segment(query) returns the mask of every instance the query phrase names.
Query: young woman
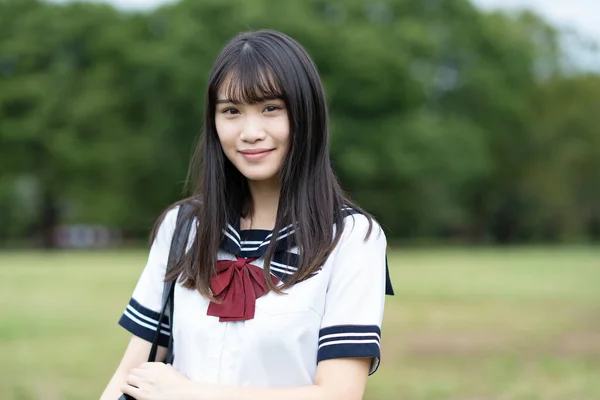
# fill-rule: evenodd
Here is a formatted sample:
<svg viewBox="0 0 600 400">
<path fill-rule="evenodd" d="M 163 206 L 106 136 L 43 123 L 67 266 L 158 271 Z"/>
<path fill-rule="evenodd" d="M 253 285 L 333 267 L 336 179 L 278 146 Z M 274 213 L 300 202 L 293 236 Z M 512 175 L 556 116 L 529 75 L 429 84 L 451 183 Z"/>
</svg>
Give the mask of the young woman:
<svg viewBox="0 0 600 400">
<path fill-rule="evenodd" d="M 199 174 L 194 192 L 195 220 L 184 261 L 165 278 L 178 277 L 174 297 L 174 314 L 169 324 L 160 324 L 163 345 L 173 335 L 175 357 L 172 365 L 146 362 L 160 311 L 167 259 L 177 213 L 177 204 L 166 211 L 157 223 L 148 261 L 119 324 L 133 334 L 120 364 L 101 399 L 116 400 L 123 392 L 137 399 L 245 399 L 303 399 L 362 399 L 367 377 L 379 367 L 380 337 L 386 291 L 391 289 L 387 275 L 385 235 L 377 223 L 343 194 L 330 165 L 326 100 L 317 70 L 306 51 L 295 41 L 282 33 L 266 30 L 238 35 L 224 48 L 214 64 L 208 84 L 203 135 L 189 172 Z M 159 357 L 164 360 L 166 349 L 159 346 Z"/>
</svg>

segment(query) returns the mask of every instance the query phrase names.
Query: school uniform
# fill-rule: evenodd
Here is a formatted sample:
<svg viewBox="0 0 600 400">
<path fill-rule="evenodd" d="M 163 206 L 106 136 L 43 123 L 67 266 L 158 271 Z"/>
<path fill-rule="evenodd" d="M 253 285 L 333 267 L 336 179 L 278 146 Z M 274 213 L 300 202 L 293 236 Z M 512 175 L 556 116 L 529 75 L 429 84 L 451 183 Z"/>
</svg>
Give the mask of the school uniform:
<svg viewBox="0 0 600 400">
<path fill-rule="evenodd" d="M 263 257 L 273 232 L 264 230 L 239 230 L 239 223 L 232 222 L 226 226 L 218 255 L 218 276 L 215 288 L 229 284 L 229 296 L 220 306 L 210 302 L 196 291 L 175 285 L 173 323 L 161 323 L 161 345 L 166 346 L 172 334 L 175 358 L 172 365 L 194 382 L 259 387 L 292 387 L 313 385 L 318 361 L 336 358 L 371 357 L 370 375 L 375 372 L 380 362 L 381 327 L 386 293 L 392 294 L 386 263 L 386 236 L 375 221 L 369 240 L 363 241 L 368 228 L 368 218 L 346 208 L 345 226 L 341 239 L 323 266 L 310 277 L 286 290 L 284 295 L 268 292 L 261 296 L 265 283 L 258 282 L 262 276 Z M 165 269 L 177 215 L 177 208 L 168 212 L 151 247 L 148 260 L 119 323 L 123 327 L 133 334 L 149 341 L 153 339 L 161 306 Z M 272 282 L 284 282 L 295 271 L 298 261 L 298 250 L 294 243 L 294 229 L 290 226 L 281 229 L 271 266 Z M 188 250 L 195 235 L 193 226 L 188 243 Z"/>
</svg>

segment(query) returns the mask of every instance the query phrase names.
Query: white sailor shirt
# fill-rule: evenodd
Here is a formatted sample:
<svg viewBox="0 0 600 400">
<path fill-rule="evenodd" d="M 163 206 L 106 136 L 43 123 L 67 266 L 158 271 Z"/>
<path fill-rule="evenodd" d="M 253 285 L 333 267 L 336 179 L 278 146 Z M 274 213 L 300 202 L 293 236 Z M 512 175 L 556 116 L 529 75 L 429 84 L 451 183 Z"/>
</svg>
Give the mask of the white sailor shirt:
<svg viewBox="0 0 600 400">
<path fill-rule="evenodd" d="M 174 367 L 193 381 L 204 383 L 272 388 L 305 386 L 314 384 L 317 365 L 320 361 L 335 358 L 365 357 L 372 359 L 369 375 L 374 373 L 380 362 L 381 328 L 386 294 L 393 294 L 387 269 L 385 234 L 375 220 L 370 237 L 364 241 L 368 228 L 368 218 L 347 208 L 342 237 L 324 265 L 310 277 L 285 290 L 283 295 L 269 292 L 256 300 L 254 318 L 244 321 L 220 322 L 218 317 L 206 315 L 210 302 L 197 291 L 184 288 L 176 283 L 174 294 L 174 317 L 160 326 L 160 343 L 165 346 L 173 334 Z M 118 323 L 134 335 L 152 342 L 156 330 L 161 306 L 167 260 L 177 216 L 177 207 L 168 212 L 151 247 L 148 259 L 126 308 Z M 217 260 L 234 260 L 238 257 L 257 258 L 252 264 L 262 268 L 264 254 L 272 235 L 270 230 L 239 230 L 239 224 L 231 223 L 226 226 Z M 289 226 L 280 231 L 270 270 L 279 280 L 284 281 L 294 272 L 298 261 L 293 228 Z M 188 243 L 188 249 L 195 235 L 193 226 Z"/>
</svg>

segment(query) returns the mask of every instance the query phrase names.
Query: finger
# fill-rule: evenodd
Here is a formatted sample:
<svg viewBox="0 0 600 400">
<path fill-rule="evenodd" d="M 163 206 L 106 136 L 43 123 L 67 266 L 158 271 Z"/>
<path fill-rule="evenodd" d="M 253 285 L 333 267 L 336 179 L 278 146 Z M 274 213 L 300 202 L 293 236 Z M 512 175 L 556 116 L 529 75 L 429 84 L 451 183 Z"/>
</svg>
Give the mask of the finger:
<svg viewBox="0 0 600 400">
<path fill-rule="evenodd" d="M 131 396 L 137 400 L 142 400 L 146 399 L 142 396 L 142 394 L 141 390 L 135 387 L 127 385 L 123 385 L 119 388 L 121 392 L 130 396 Z"/>
<path fill-rule="evenodd" d="M 138 377 L 143 377 L 147 375 L 148 373 L 148 371 L 139 367 L 138 368 L 134 368 L 130 370 L 129 375 L 135 376 Z"/>
<path fill-rule="evenodd" d="M 134 387 L 139 388 L 142 382 L 142 378 L 140 376 L 133 374 L 129 374 L 127 377 L 126 382 L 129 386 L 133 386 Z"/>
</svg>

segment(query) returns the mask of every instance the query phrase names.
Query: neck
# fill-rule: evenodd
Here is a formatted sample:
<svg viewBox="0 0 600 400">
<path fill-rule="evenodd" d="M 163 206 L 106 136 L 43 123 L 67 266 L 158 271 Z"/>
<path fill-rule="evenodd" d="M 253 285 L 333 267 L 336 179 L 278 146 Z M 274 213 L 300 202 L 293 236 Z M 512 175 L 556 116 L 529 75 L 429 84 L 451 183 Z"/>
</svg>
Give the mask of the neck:
<svg viewBox="0 0 600 400">
<path fill-rule="evenodd" d="M 248 184 L 253 206 L 251 212 L 251 218 L 246 218 L 241 221 L 241 229 L 265 229 L 269 230 L 273 229 L 275 225 L 278 207 L 280 191 L 280 187 L 279 183 L 264 181 L 248 181 Z"/>
</svg>

